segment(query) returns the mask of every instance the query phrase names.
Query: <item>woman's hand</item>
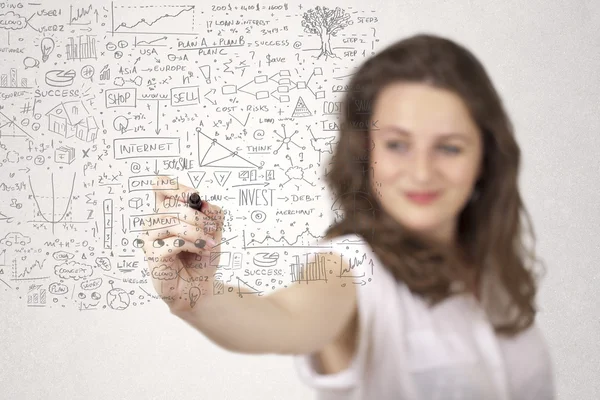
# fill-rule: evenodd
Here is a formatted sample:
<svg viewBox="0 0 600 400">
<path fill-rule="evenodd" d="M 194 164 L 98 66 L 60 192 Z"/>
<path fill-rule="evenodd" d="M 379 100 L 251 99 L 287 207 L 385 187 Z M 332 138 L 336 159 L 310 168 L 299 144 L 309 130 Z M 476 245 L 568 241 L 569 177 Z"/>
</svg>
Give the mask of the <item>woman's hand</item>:
<svg viewBox="0 0 600 400">
<path fill-rule="evenodd" d="M 187 200 L 190 195 L 198 192 L 191 188 L 181 185 L 179 191 L 160 189 L 155 187 L 158 212 L 151 217 L 157 220 L 164 220 L 167 227 L 157 229 L 153 226 L 138 238 L 144 241 L 143 249 L 145 253 L 152 282 L 156 291 L 167 304 L 173 314 L 189 311 L 212 294 L 212 287 L 215 271 L 219 263 L 220 255 L 220 243 L 222 238 L 223 212 L 219 207 L 203 200 L 201 212 L 187 206 Z"/>
</svg>

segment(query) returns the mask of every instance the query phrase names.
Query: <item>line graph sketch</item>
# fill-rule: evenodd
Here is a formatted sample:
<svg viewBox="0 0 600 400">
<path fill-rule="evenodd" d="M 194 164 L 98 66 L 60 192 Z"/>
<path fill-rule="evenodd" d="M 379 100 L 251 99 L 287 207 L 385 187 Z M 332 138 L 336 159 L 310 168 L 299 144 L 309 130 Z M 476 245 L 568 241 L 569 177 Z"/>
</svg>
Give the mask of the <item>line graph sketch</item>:
<svg viewBox="0 0 600 400">
<path fill-rule="evenodd" d="M 49 279 L 51 276 L 36 276 L 35 272 L 43 270 L 44 263 L 47 259 L 41 260 L 43 261 L 36 260 L 29 265 L 24 268 L 22 272 L 17 271 L 16 259 L 12 266 L 12 276 L 11 281 L 26 280 L 30 280 Z"/>
<path fill-rule="evenodd" d="M 311 248 L 328 247 L 318 243 L 317 242 L 325 237 L 322 235 L 315 235 L 311 233 L 308 227 L 298 235 L 293 236 L 288 234 L 287 236 L 284 234 L 276 238 L 267 233 L 262 240 L 257 240 L 253 237 L 248 241 L 246 241 L 246 235 L 245 230 L 243 233 L 244 249 L 253 248 L 287 248 L 291 247 L 300 248 Z"/>
<path fill-rule="evenodd" d="M 138 42 L 137 35 L 134 39 L 134 47 L 167 47 L 167 45 L 163 43 L 169 38 L 167 36 L 163 36 L 156 39 L 148 40 L 139 40 Z"/>
<path fill-rule="evenodd" d="M 175 34 L 182 35 L 189 34 L 193 34 L 195 22 L 195 5 L 151 5 L 119 6 L 111 2 L 112 24 L 112 33 L 141 34 L 158 34 L 162 35 Z M 172 32 L 173 27 L 181 27 L 185 32 Z"/>
<path fill-rule="evenodd" d="M 367 269 L 363 265 L 368 266 L 371 276 L 373 273 L 373 269 L 374 265 L 373 260 L 367 253 L 363 253 L 360 257 L 355 256 L 347 257 L 348 268 L 343 268 L 340 262 L 340 276 L 344 277 L 347 276 L 352 276 L 357 277 L 354 275 L 352 275 L 355 269 L 359 269 L 362 273 L 361 277 L 365 276 Z"/>
</svg>

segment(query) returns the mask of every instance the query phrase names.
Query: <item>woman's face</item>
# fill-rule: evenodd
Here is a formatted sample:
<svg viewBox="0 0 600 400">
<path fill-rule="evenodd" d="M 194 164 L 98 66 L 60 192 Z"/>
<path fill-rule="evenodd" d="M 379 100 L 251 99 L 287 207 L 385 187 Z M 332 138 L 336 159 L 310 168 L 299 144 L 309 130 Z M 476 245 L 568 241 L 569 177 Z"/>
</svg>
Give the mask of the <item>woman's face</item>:
<svg viewBox="0 0 600 400">
<path fill-rule="evenodd" d="M 479 175 L 482 161 L 483 145 L 479 130 L 460 97 L 452 92 L 417 83 L 395 83 L 384 87 L 375 102 L 370 133 L 372 144 L 370 163 L 373 170 L 372 188 L 378 195 L 384 209 L 401 224 L 412 230 L 449 242 L 454 241 L 457 217 L 468 201 Z M 429 193 L 436 193 L 435 197 L 425 195 Z"/>
</svg>

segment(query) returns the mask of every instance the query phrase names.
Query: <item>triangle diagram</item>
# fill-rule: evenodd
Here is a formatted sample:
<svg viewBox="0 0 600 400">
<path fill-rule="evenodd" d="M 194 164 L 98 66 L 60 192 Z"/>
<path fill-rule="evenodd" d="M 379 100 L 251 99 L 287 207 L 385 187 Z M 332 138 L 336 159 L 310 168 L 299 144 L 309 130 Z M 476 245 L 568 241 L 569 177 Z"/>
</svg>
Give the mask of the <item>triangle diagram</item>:
<svg viewBox="0 0 600 400">
<path fill-rule="evenodd" d="M 241 156 L 237 151 L 233 151 L 212 138 L 203 133 L 199 128 L 196 128 L 198 144 L 199 166 L 204 167 L 231 168 L 260 168 L 261 166 L 254 163 Z"/>
<path fill-rule="evenodd" d="M 188 171 L 188 176 L 194 188 L 197 189 L 199 185 L 202 181 L 205 175 L 205 171 Z"/>
<path fill-rule="evenodd" d="M 293 112 L 292 117 L 305 117 L 312 116 L 312 114 L 309 110 L 304 101 L 300 96 Z"/>
<path fill-rule="evenodd" d="M 27 137 L 31 138 L 31 136 L 24 130 L 6 115 L 0 112 L 0 138 L 5 137 Z"/>
<path fill-rule="evenodd" d="M 223 187 L 229 178 L 231 174 L 231 171 L 215 171 L 213 174 L 218 184 L 222 187 Z"/>
<path fill-rule="evenodd" d="M 258 294 L 259 296 L 263 292 L 251 286 L 246 282 L 238 277 L 237 276 L 238 284 L 238 292 L 240 297 L 242 297 L 242 294 Z"/>
</svg>

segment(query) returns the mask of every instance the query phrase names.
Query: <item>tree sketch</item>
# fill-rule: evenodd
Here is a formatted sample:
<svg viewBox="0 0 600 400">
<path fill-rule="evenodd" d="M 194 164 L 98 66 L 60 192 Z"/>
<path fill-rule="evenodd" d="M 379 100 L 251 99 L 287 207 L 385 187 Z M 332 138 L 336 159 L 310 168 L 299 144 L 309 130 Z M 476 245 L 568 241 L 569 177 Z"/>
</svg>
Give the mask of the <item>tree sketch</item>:
<svg viewBox="0 0 600 400">
<path fill-rule="evenodd" d="M 333 9 L 317 6 L 313 9 L 307 10 L 303 15 L 302 26 L 304 27 L 304 31 L 311 34 L 320 35 L 321 43 L 321 52 L 316 58 L 318 59 L 322 56 L 340 58 L 332 52 L 330 42 L 331 36 L 336 36 L 337 32 L 351 24 L 350 15 L 339 7 Z"/>
</svg>

